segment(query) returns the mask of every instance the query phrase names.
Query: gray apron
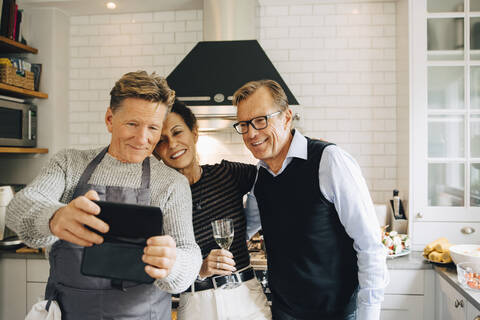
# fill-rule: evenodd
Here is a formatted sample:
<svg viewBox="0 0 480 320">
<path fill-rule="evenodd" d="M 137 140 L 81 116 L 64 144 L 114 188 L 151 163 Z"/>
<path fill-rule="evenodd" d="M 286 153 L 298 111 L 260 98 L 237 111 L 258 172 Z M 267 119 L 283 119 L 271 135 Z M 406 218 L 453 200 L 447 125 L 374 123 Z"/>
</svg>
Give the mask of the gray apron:
<svg viewBox="0 0 480 320">
<path fill-rule="evenodd" d="M 134 282 L 124 281 L 120 283 L 105 278 L 91 277 L 82 275 L 80 271 L 83 247 L 59 239 L 53 245 L 49 254 L 50 272 L 45 296 L 50 299 L 58 300 L 62 313 L 62 320 L 108 320 L 112 319 L 119 320 L 135 319 L 164 320 L 171 319 L 171 295 L 159 289 L 153 284 L 139 284 Z M 107 152 L 108 146 L 88 164 L 81 177 L 74 192 L 73 199 L 84 194 L 88 191 L 93 189 L 97 192 L 101 200 L 105 201 L 146 205 L 150 205 L 150 164 L 148 156 L 142 163 L 142 177 L 141 188 L 136 188 L 97 185 L 87 184 L 92 174 Z"/>
</svg>

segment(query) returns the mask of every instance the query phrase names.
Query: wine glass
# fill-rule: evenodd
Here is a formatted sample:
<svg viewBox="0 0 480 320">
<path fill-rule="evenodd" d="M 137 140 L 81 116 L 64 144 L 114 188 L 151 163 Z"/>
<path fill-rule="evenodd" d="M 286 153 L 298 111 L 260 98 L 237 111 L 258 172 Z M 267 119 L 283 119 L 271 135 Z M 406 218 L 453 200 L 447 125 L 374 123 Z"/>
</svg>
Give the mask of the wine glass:
<svg viewBox="0 0 480 320">
<path fill-rule="evenodd" d="M 213 236 L 218 245 L 223 249 L 229 250 L 234 238 L 234 225 L 232 219 L 224 218 L 226 219 L 221 219 L 213 221 L 211 223 L 213 231 Z M 221 288 L 226 289 L 231 289 L 241 285 L 236 281 L 232 275 L 226 275 L 226 283 L 221 286 Z"/>
</svg>

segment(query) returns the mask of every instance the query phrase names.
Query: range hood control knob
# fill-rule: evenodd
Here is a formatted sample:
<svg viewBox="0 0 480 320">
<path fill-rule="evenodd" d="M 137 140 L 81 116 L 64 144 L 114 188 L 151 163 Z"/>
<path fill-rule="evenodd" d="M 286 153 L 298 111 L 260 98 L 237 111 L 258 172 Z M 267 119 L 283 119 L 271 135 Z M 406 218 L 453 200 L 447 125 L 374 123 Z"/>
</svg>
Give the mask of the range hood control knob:
<svg viewBox="0 0 480 320">
<path fill-rule="evenodd" d="M 214 100 L 215 102 L 220 103 L 224 101 L 225 100 L 225 96 L 223 94 L 219 93 L 217 93 L 216 95 L 215 93 Z"/>
</svg>

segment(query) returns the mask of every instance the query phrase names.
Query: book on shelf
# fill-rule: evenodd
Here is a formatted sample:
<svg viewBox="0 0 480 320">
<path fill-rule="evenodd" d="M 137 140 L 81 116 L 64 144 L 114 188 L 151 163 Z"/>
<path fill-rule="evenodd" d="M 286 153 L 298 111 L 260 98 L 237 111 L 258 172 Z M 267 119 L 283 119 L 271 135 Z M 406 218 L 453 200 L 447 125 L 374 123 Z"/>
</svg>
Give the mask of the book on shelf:
<svg viewBox="0 0 480 320">
<path fill-rule="evenodd" d="M 23 10 L 18 10 L 16 19 L 17 23 L 17 27 L 15 33 L 15 41 L 19 42 L 22 29 L 21 30 L 21 25 L 23 13 Z"/>
<path fill-rule="evenodd" d="M 16 3 L 15 5 L 15 0 L 11 0 L 10 3 L 8 17 L 8 23 L 7 34 L 6 36 L 11 39 L 13 39 L 14 28 L 15 24 L 15 9 Z"/>
<path fill-rule="evenodd" d="M 3 0 L 0 0 L 0 35 L 2 34 L 2 30 L 3 20 L 4 20 L 3 18 L 4 2 Z"/>
<path fill-rule="evenodd" d="M 0 0 L 0 10 L 1 14 L 0 19 L 1 19 L 0 26 L 0 35 L 16 41 L 20 41 L 24 42 L 21 36 L 21 23 L 23 14 L 23 10 L 19 9 L 17 3 L 16 5 L 16 0 Z"/>
<path fill-rule="evenodd" d="M 9 19 L 10 5 L 11 0 L 2 0 L 2 9 L 1 16 L 0 35 L 3 36 L 7 36 L 8 30 Z"/>
<path fill-rule="evenodd" d="M 13 18 L 12 16 L 13 22 L 13 26 L 12 33 L 9 38 L 15 40 L 15 34 L 17 31 L 17 22 L 18 6 L 19 5 L 15 4 L 15 10 L 13 12 Z"/>
</svg>

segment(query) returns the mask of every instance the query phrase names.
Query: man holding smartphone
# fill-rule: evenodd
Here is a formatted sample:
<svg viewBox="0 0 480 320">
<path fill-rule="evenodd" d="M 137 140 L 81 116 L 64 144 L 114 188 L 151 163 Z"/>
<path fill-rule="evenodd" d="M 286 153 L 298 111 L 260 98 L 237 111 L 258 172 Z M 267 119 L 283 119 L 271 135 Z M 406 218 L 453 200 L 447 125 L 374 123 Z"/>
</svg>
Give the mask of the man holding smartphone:
<svg viewBox="0 0 480 320">
<path fill-rule="evenodd" d="M 201 265 L 201 254 L 194 237 L 192 223 L 191 193 L 188 182 L 182 175 L 150 156 L 160 137 L 164 118 L 174 101 L 174 93 L 163 78 L 141 71 L 124 74 L 110 92 L 111 100 L 105 116 L 105 123 L 112 137 L 109 146 L 93 150 L 77 150 L 69 149 L 56 154 L 35 180 L 18 194 L 10 203 L 7 210 L 7 223 L 28 246 L 35 247 L 45 247 L 49 248 L 50 274 L 46 292 L 46 299 L 55 299 L 59 303 L 63 320 L 130 319 L 171 319 L 171 302 L 170 293 L 182 292 L 194 281 Z M 149 237 L 142 259 L 145 264 L 145 272 L 155 280 L 154 285 L 81 275 L 80 271 L 83 249 L 104 242 L 102 234 L 108 232 L 109 226 L 97 217 L 101 208 L 92 200 L 98 200 L 160 207 L 163 217 L 163 235 Z M 86 226 L 97 231 L 91 231 Z"/>
</svg>

